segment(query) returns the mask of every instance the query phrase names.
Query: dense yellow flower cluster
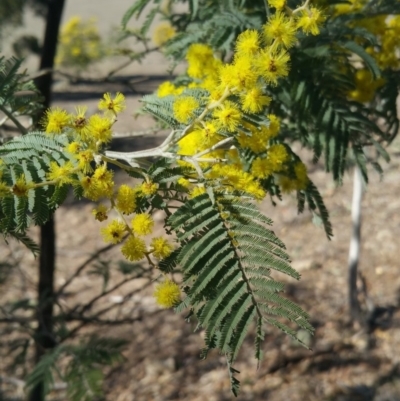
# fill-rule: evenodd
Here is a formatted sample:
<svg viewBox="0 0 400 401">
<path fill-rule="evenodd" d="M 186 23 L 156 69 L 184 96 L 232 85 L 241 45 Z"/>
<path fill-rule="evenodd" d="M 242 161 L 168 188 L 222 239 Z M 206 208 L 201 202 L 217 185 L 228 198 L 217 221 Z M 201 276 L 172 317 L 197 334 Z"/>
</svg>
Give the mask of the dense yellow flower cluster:
<svg viewBox="0 0 400 401">
<path fill-rule="evenodd" d="M 92 62 L 100 59 L 106 54 L 96 25 L 96 21 L 94 18 L 84 21 L 78 16 L 74 16 L 63 26 L 59 38 L 59 44 L 56 59 L 56 64 L 81 68 L 85 67 Z"/>
<path fill-rule="evenodd" d="M 176 32 L 175 28 L 168 22 L 162 22 L 155 27 L 153 34 L 153 41 L 156 45 L 160 47 L 162 46 L 169 40 L 175 36 Z"/>
<path fill-rule="evenodd" d="M 94 201 L 104 199 L 109 202 L 109 207 L 101 203 L 92 213 L 94 218 L 100 222 L 106 221 L 113 210 L 119 216 L 100 230 L 105 242 L 115 244 L 123 243 L 121 251 L 125 258 L 131 261 L 136 261 L 146 258 L 151 265 L 156 266 L 151 258 L 164 259 L 172 253 L 173 247 L 165 238 L 153 237 L 148 247 L 143 237 L 152 234 L 154 226 L 154 222 L 150 214 L 137 210 L 139 202 L 156 194 L 158 190 L 158 184 L 154 183 L 144 174 L 144 180 L 134 187 L 124 184 L 115 189 L 112 169 L 108 169 L 108 161 L 115 162 L 115 160 L 107 160 L 102 151 L 104 146 L 110 142 L 112 137 L 112 128 L 119 113 L 125 109 L 125 97 L 119 92 L 113 97 L 110 93 L 105 93 L 98 105 L 100 113 L 90 116 L 86 115 L 87 109 L 79 106 L 73 114 L 56 107 L 48 109 L 42 122 L 45 133 L 51 136 L 58 136 L 63 135 L 69 137 L 69 143 L 65 150 L 71 160 L 64 163 L 54 161 L 50 162 L 49 169 L 45 181 L 38 183 L 33 182 L 23 175 L 17 178 L 12 188 L 2 181 L 0 168 L 0 196 L 7 196 L 28 197 L 30 191 L 36 188 L 50 185 L 57 186 L 72 185 L 88 199 Z M 126 220 L 126 216 L 132 216 L 130 224 Z"/>
<path fill-rule="evenodd" d="M 194 44 L 189 47 L 186 57 L 188 63 L 187 74 L 191 80 L 187 85 L 176 85 L 169 81 L 164 83 L 159 87 L 157 95 L 162 98 L 168 96 L 173 96 L 173 115 L 177 122 L 186 125 L 185 133 L 178 142 L 178 154 L 182 156 L 180 163 L 193 167 L 194 160 L 204 172 L 204 177 L 209 180 L 208 184 L 222 191 L 237 191 L 246 193 L 257 199 L 262 199 L 266 194 L 261 181 L 276 176 L 276 183 L 285 183 L 285 189 L 299 190 L 305 189 L 308 183 L 304 166 L 301 171 L 297 168 L 298 160 L 279 140 L 280 121 L 276 116 L 267 112 L 271 99 L 268 95 L 268 86 L 274 86 L 278 84 L 279 79 L 288 75 L 290 58 L 287 50 L 297 42 L 296 34 L 300 30 L 307 34 L 318 34 L 320 25 L 324 19 L 319 9 L 306 4 L 288 13 L 281 11 L 285 5 L 285 1 L 274 1 L 269 4 L 277 9 L 260 30 L 247 30 L 238 35 L 231 63 L 225 63 L 215 56 L 213 50 L 206 44 Z M 184 178 L 178 183 L 188 189 L 192 198 L 205 192 L 205 185 L 198 185 L 195 180 L 191 182 Z M 250 149 L 255 155 L 250 166 L 241 159 L 241 150 Z M 197 98 L 187 90 L 198 88 L 208 91 L 208 97 Z M 249 116 L 254 114 L 267 118 L 267 125 L 254 123 Z"/>
<path fill-rule="evenodd" d="M 374 97 L 377 89 L 384 84 L 384 80 L 381 78 L 374 80 L 372 74 L 368 69 L 362 68 L 355 71 L 354 77 L 355 89 L 349 92 L 349 97 L 361 103 L 370 102 Z"/>
<path fill-rule="evenodd" d="M 377 37 L 379 44 L 377 47 L 371 46 L 366 49 L 369 54 L 374 58 L 381 69 L 384 70 L 389 68 L 397 71 L 400 67 L 400 59 L 399 55 L 400 49 L 400 16 L 384 15 L 378 15 L 350 21 L 352 26 L 365 28 Z M 349 93 L 349 97 L 361 103 L 370 102 L 374 97 L 376 90 L 384 84 L 384 80 L 380 78 L 375 79 L 370 72 L 363 67 L 357 67 L 354 73 L 354 79 L 355 89 Z M 348 2 L 334 5 L 334 10 L 337 15 L 347 14 L 357 12 L 362 12 L 363 8 L 368 5 L 367 0 L 349 0 Z"/>
<path fill-rule="evenodd" d="M 156 302 L 161 306 L 165 308 L 170 308 L 175 306 L 179 302 L 180 298 L 180 290 L 177 284 L 170 280 L 165 280 L 165 281 L 157 285 L 154 292 L 154 297 L 156 298 Z"/>
</svg>

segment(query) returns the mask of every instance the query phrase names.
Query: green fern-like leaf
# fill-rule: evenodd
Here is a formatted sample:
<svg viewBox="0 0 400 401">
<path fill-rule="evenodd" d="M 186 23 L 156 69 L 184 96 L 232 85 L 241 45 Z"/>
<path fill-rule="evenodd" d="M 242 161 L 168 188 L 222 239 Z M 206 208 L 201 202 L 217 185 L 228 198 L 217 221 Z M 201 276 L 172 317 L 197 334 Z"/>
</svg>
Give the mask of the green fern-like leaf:
<svg viewBox="0 0 400 401">
<path fill-rule="evenodd" d="M 227 356 L 230 366 L 234 362 L 248 332 L 255 322 L 257 327 L 256 356 L 261 357 L 261 340 L 264 336 L 263 325 L 269 323 L 290 334 L 296 332 L 280 320 L 283 319 L 313 333 L 313 329 L 308 320 L 309 316 L 298 305 L 278 294 L 283 290 L 283 285 L 271 278 L 274 270 L 298 279 L 299 275 L 291 266 L 283 244 L 268 227 L 273 222 L 258 211 L 254 204 L 234 196 L 214 193 L 214 203 L 207 193 L 188 201 L 169 218 L 168 223 L 181 241 L 181 247 L 176 256 L 179 266 L 183 272 L 183 286 L 187 295 L 177 310 L 189 307 L 199 320 L 199 325 L 206 330 L 205 340 L 206 346 L 205 352 L 211 348 L 217 347 Z"/>
<path fill-rule="evenodd" d="M 22 243 L 25 247 L 31 251 L 35 257 L 39 255 L 40 248 L 39 248 L 38 244 L 34 241 L 28 236 L 26 234 L 13 231 L 8 231 L 6 236 L 5 237 L 6 242 L 8 238 L 8 236 L 14 238 L 18 241 Z M 1 229 L 0 227 L 0 231 L 1 233 Z"/>
<path fill-rule="evenodd" d="M 64 151 L 65 145 L 69 142 L 66 136 L 51 137 L 39 132 L 35 132 L 14 139 L 0 146 L 0 150 L 2 181 L 12 188 L 23 175 L 29 183 L 42 184 L 46 179 L 46 175 L 49 170 L 51 162 L 57 162 L 60 166 L 69 161 L 76 163 L 72 156 Z M 3 197 L 0 208 L 0 231 L 5 234 L 12 232 L 22 234 L 30 224 L 43 225 L 50 217 L 52 212 L 62 204 L 68 193 L 68 185 L 57 186 L 43 185 L 29 190 L 26 196 L 19 197 L 10 195 Z"/>
<path fill-rule="evenodd" d="M 302 190 L 300 196 L 304 196 L 309 206 L 309 208 L 313 213 L 317 212 L 318 216 L 321 220 L 325 230 L 328 240 L 333 236 L 333 231 L 329 216 L 329 213 L 317 188 L 313 182 L 310 179 L 307 187 L 303 192 Z"/>
<path fill-rule="evenodd" d="M 0 112 L 7 117 L 8 121 L 12 123 L 22 135 L 26 133 L 26 129 L 19 121 L 20 116 L 26 116 L 31 117 L 35 115 L 42 107 L 40 102 L 41 98 L 32 81 L 30 81 L 25 73 L 18 72 L 21 66 L 22 61 L 14 58 L 6 59 L 0 56 Z M 1 127 L 4 120 L 0 124 L 0 137 L 2 136 Z"/>
<path fill-rule="evenodd" d="M 28 391 L 39 385 L 43 386 L 43 393 L 44 395 L 48 394 L 52 387 L 54 383 L 54 372 L 58 360 L 65 350 L 65 346 L 59 346 L 53 350 L 43 355 L 39 362 L 35 366 L 31 373 L 30 373 L 26 379 L 26 386 Z"/>
</svg>

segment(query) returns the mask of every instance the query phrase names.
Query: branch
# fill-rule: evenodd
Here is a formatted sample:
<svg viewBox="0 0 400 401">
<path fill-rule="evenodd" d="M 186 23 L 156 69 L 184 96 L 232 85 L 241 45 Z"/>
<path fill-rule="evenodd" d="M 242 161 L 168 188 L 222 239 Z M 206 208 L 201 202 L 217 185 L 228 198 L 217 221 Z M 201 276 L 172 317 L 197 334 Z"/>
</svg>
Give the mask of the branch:
<svg viewBox="0 0 400 401">
<path fill-rule="evenodd" d="M 125 138 L 138 137 L 147 136 L 150 134 L 156 134 L 159 132 L 159 128 L 155 127 L 152 128 L 140 131 L 129 132 L 123 133 L 113 133 L 112 136 L 114 138 Z"/>
<path fill-rule="evenodd" d="M 227 144 L 229 144 L 234 141 L 232 137 L 229 138 L 226 138 L 222 140 L 208 149 L 204 150 L 193 156 L 193 158 L 195 158 L 197 159 L 204 155 L 209 153 Z"/>
<path fill-rule="evenodd" d="M 113 309 L 119 305 L 123 304 L 127 300 L 135 294 L 141 291 L 149 286 L 153 281 L 149 281 L 148 283 L 141 288 L 132 291 L 125 295 L 121 303 L 119 304 L 114 304 L 103 309 L 97 312 L 95 316 L 91 318 L 84 318 L 82 315 L 82 323 L 75 327 L 75 328 L 68 332 L 66 336 L 59 341 L 59 345 L 60 344 L 67 340 L 72 338 L 78 331 L 89 323 L 90 323 L 93 318 L 97 319 L 101 316 Z M 161 308 L 160 310 L 156 311 L 153 313 L 146 313 L 146 317 L 162 312 Z M 133 321 L 142 321 L 142 315 L 140 315 Z M 76 318 L 70 320 L 77 320 Z"/>
<path fill-rule="evenodd" d="M 28 134 L 27 133 L 27 129 L 14 117 L 12 113 L 7 110 L 3 105 L 0 105 L 0 111 L 2 111 L 6 116 L 9 119 L 15 124 L 20 131 L 22 135 Z"/>
<path fill-rule="evenodd" d="M 123 160 L 135 167 L 136 163 L 135 159 L 151 157 L 162 156 L 164 152 L 168 149 L 174 140 L 176 135 L 177 131 L 173 130 L 161 144 L 157 147 L 141 151 L 127 152 L 106 151 L 104 156 L 116 159 Z"/>
<path fill-rule="evenodd" d="M 72 276 L 66 280 L 66 281 L 59 289 L 54 295 L 55 298 L 58 298 L 65 289 L 76 277 L 80 275 L 81 272 L 85 269 L 87 265 L 96 260 L 99 255 L 106 252 L 116 246 L 115 244 L 109 244 L 100 249 L 80 265 Z"/>
<path fill-rule="evenodd" d="M 84 306 L 77 313 L 81 314 L 82 315 L 87 311 L 91 309 L 95 302 L 119 288 L 123 286 L 125 284 L 137 278 L 141 278 L 144 276 L 138 275 L 137 275 L 133 277 L 132 276 L 124 279 L 122 280 L 106 291 L 103 292 L 92 298 L 90 301 L 86 302 Z"/>
</svg>

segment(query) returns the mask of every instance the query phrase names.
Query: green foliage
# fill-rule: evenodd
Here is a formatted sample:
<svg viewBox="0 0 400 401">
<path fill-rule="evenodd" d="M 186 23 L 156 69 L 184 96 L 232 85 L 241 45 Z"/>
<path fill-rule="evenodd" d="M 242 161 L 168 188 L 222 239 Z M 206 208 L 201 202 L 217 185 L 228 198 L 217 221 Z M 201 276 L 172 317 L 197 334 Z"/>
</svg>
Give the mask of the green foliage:
<svg viewBox="0 0 400 401">
<path fill-rule="evenodd" d="M 178 311 L 188 308 L 199 319 L 199 326 L 205 329 L 205 355 L 210 348 L 218 348 L 226 357 L 229 365 L 233 364 L 248 331 L 254 322 L 257 327 L 257 338 L 263 338 L 265 324 L 271 324 L 296 339 L 296 331 L 280 320 L 286 320 L 312 333 L 313 329 L 308 320 L 308 315 L 300 307 L 280 295 L 284 286 L 271 277 L 274 270 L 299 280 L 300 276 L 291 266 L 283 244 L 268 227 L 273 222 L 260 213 L 255 206 L 241 197 L 231 196 L 215 193 L 214 203 L 206 193 L 186 202 L 168 220 L 168 224 L 177 234 L 181 247 L 173 256 L 183 273 L 183 285 L 186 295 L 181 304 L 177 307 Z M 261 358 L 261 341 L 256 341 L 255 346 L 255 356 Z M 167 266 L 160 265 L 161 269 L 169 270 Z M 238 381 L 234 379 L 236 388 Z M 173 264 L 171 258 L 168 263 Z"/>
<path fill-rule="evenodd" d="M 275 113 L 288 116 L 283 123 L 283 135 L 290 140 L 297 140 L 314 151 L 314 163 L 324 154 L 326 171 L 331 172 L 336 181 L 341 182 L 344 173 L 349 164 L 349 148 L 358 155 L 363 154 L 366 146 L 373 146 L 380 157 L 388 161 L 388 154 L 380 144 L 389 142 L 396 134 L 399 122 L 397 115 L 393 113 L 394 99 L 387 91 L 386 85 L 381 89 L 379 99 L 369 105 L 350 99 L 345 95 L 355 87 L 352 78 L 353 67 L 346 62 L 348 49 L 361 57 L 374 75 L 379 76 L 381 73 L 374 59 L 366 53 L 364 49 L 352 41 L 346 41 L 350 32 L 340 32 L 344 36 L 338 37 L 339 26 L 334 25 L 331 30 L 326 29 L 317 37 L 307 38 L 299 49 L 294 50 L 292 56 L 293 64 L 288 78 L 273 93 L 275 101 L 272 106 Z M 363 172 L 364 180 L 368 180 L 367 171 L 359 156 L 354 159 Z M 324 44 L 335 39 L 335 47 Z M 399 86 L 400 82 L 391 80 L 389 84 Z M 379 168 L 376 160 L 373 166 Z M 362 29 L 360 33 L 366 34 Z"/>
<path fill-rule="evenodd" d="M 120 339 L 106 338 L 99 338 L 95 336 L 91 336 L 79 345 L 60 345 L 53 350 L 44 355 L 27 378 L 26 385 L 28 390 L 39 384 L 43 385 L 43 391 L 45 395 L 49 393 L 53 387 L 55 382 L 55 375 L 66 382 L 69 400 L 74 401 L 90 401 L 102 395 L 102 387 L 103 375 L 100 367 L 110 366 L 117 362 L 121 362 L 123 359 L 121 352 L 126 342 Z M 62 370 L 58 366 L 61 356 L 68 356 L 69 362 L 67 366 Z"/>
<path fill-rule="evenodd" d="M 70 160 L 68 154 L 63 150 L 67 142 L 65 137 L 51 138 L 42 134 L 33 132 L 22 137 L 18 137 L 0 147 L 2 181 L 12 188 L 22 176 L 36 184 L 46 181 L 46 174 L 49 170 L 50 163 L 55 161 L 61 165 Z M 41 225 L 47 221 L 52 213 L 65 199 L 68 190 L 68 186 L 56 186 L 45 185 L 28 191 L 28 196 L 15 197 L 11 195 L 1 198 L 0 221 L 0 231 L 5 234 L 12 233 L 23 234 L 30 224 Z"/>
<path fill-rule="evenodd" d="M 2 131 L 2 126 L 9 121 L 13 123 L 21 134 L 27 133 L 27 129 L 20 123 L 19 116 L 34 116 L 41 108 L 40 101 L 41 99 L 32 81 L 28 79 L 26 74 L 18 72 L 22 61 L 14 58 L 6 59 L 0 56 L 0 112 L 5 115 L 0 122 L 0 138 L 6 136 Z"/>
<path fill-rule="evenodd" d="M 178 34 L 167 43 L 164 52 L 167 56 L 172 56 L 174 60 L 180 60 L 185 57 L 188 46 L 194 43 L 208 43 L 213 47 L 225 54 L 231 50 L 232 44 L 238 35 L 246 29 L 252 29 L 257 28 L 261 25 L 265 18 L 265 13 L 263 10 L 263 2 L 249 2 L 225 0 L 223 1 L 211 1 L 194 0 L 188 1 L 189 7 L 189 13 L 173 13 L 169 15 L 158 5 L 160 2 L 156 0 L 141 0 L 136 2 L 125 14 L 122 21 L 122 26 L 126 29 L 129 22 L 132 18 L 138 18 L 145 7 L 150 5 L 154 7 L 149 13 L 158 12 L 162 17 L 170 19 L 172 23 L 178 30 Z M 179 3 L 179 1 L 171 1 L 171 8 L 174 3 Z"/>
<path fill-rule="evenodd" d="M 184 129 L 185 125 L 179 122 L 174 118 L 173 109 L 173 103 L 175 98 L 171 96 L 168 96 L 161 98 L 155 95 L 144 95 L 141 101 L 144 103 L 143 111 L 149 114 L 152 114 L 159 122 L 164 123 L 166 127 L 179 128 Z M 195 90 L 185 89 L 182 94 L 184 96 L 190 96 L 195 98 L 198 102 L 201 107 L 199 110 L 207 105 L 205 99 L 209 92 L 202 90 Z"/>
<path fill-rule="evenodd" d="M 389 0 L 382 2 L 371 1 L 358 11 L 332 17 L 332 9 L 324 9 L 328 18 L 319 35 L 299 35 L 299 45 L 289 49 L 292 65 L 287 79 L 281 79 L 277 87 L 268 89 L 273 100 L 269 109 L 283 120 L 282 133 L 287 140 L 300 142 L 313 151 L 315 163 L 323 156 L 326 171 L 331 172 L 334 180 L 341 183 L 345 169 L 353 163 L 357 163 L 363 173 L 364 180 L 368 180 L 367 163 L 381 173 L 379 158 L 388 159 L 387 153 L 381 145 L 391 142 L 398 131 L 399 122 L 396 110 L 396 99 L 400 86 L 399 74 L 387 68 L 382 70 L 366 48 L 373 46 L 380 48 L 377 36 L 358 22 L 381 15 L 400 13 L 400 4 Z M 161 9 L 157 0 L 139 0 L 125 13 L 122 26 L 128 31 L 127 25 L 131 19 L 138 18 L 146 6 L 153 12 L 157 12 L 177 29 L 177 33 L 163 48 L 164 53 L 175 65 L 184 58 L 190 45 L 194 43 L 208 43 L 225 61 L 230 59 L 237 35 L 247 29 L 259 29 L 273 11 L 267 7 L 265 1 L 228 0 L 224 1 L 188 0 L 188 12 L 174 11 L 173 6 L 181 1 L 172 1 L 168 10 Z M 374 78 L 384 78 L 384 83 L 378 90 L 375 100 L 368 103 L 355 101 L 346 96 L 355 86 L 352 76 L 361 65 L 368 69 Z M 333 1 L 320 1 L 319 5 L 331 7 L 339 2 Z M 368 159 L 364 154 L 366 147 L 373 147 L 376 155 L 369 154 Z M 290 7 L 300 3 L 291 1 Z M 354 59 L 360 64 L 354 67 Z"/>
</svg>

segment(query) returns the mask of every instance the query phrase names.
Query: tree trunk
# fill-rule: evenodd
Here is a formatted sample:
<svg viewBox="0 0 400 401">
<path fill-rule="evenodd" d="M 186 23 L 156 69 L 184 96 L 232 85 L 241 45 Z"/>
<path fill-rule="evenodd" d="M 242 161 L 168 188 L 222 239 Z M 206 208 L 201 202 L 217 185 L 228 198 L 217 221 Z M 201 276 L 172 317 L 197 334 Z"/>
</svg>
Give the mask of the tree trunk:
<svg viewBox="0 0 400 401">
<path fill-rule="evenodd" d="M 361 204 L 363 193 L 363 185 L 361 173 L 359 167 L 356 165 L 354 172 L 353 190 L 352 209 L 352 235 L 350 245 L 348 263 L 348 276 L 349 306 L 350 318 L 353 322 L 357 321 L 363 325 L 363 318 L 358 296 L 357 280 L 358 276 L 358 267 L 360 255 L 361 237 Z"/>
<path fill-rule="evenodd" d="M 36 353 L 35 351 L 36 362 L 38 362 L 47 349 L 53 348 L 56 344 L 53 332 L 53 326 L 54 284 L 56 247 L 55 226 L 54 217 L 41 227 L 40 238 L 39 276 L 38 291 L 38 306 L 37 313 L 38 325 L 36 333 Z M 46 24 L 44 40 L 40 66 L 40 70 L 45 69 L 52 69 L 54 66 L 54 60 L 57 48 L 58 34 L 65 0 L 49 0 L 46 20 Z M 35 83 L 38 89 L 42 94 L 44 98 L 43 104 L 46 110 L 51 103 L 52 72 L 37 78 Z M 30 401 L 41 401 L 45 398 L 43 383 L 40 383 L 32 389 L 29 397 Z M 37 118 L 37 122 L 41 120 L 43 114 Z"/>
</svg>

